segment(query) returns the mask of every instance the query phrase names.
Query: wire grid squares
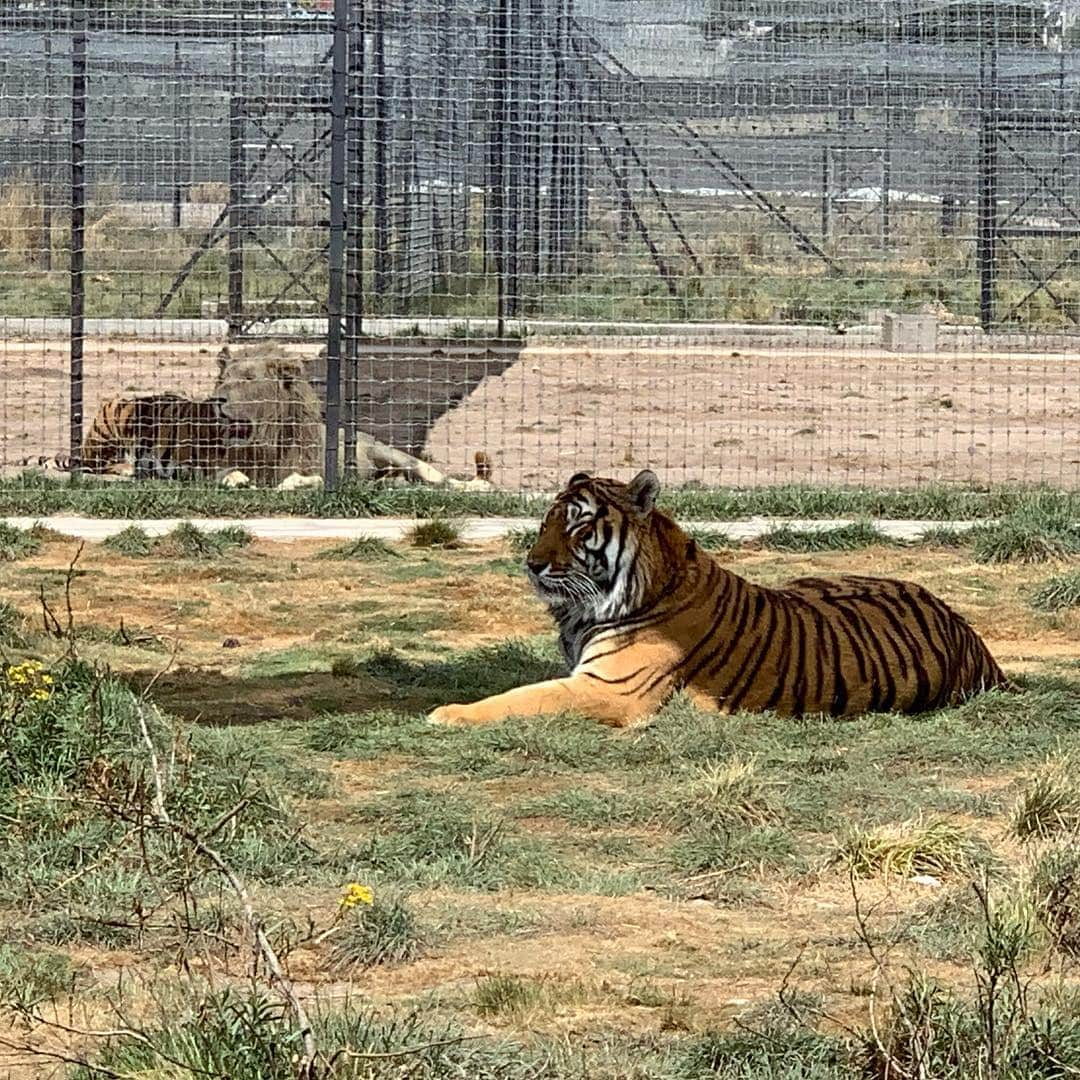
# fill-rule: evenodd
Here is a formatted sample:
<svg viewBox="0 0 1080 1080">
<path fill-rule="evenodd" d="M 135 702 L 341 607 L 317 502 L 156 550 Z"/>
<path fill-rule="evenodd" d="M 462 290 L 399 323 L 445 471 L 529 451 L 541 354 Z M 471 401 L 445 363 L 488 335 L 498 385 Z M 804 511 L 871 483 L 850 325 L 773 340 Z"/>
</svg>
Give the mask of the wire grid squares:
<svg viewBox="0 0 1080 1080">
<path fill-rule="evenodd" d="M 1080 482 L 1080 373 L 1073 336 L 1080 317 L 1077 29 L 1072 8 L 1020 3 L 892 0 L 884 4 L 703 0 L 513 0 L 345 3 L 242 1 L 63 4 L 44 2 L 0 6 L 0 318 L 0 464 L 9 473 L 46 458 L 77 464 L 101 401 L 120 395 L 177 394 L 204 402 L 218 395 L 221 354 L 272 356 L 314 392 L 343 476 L 354 470 L 357 440 L 371 437 L 465 479 L 479 450 L 489 455 L 499 487 L 548 490 L 580 468 L 619 473 L 650 465 L 670 484 Z M 309 427 L 280 437 L 309 440 L 305 467 L 322 469 L 325 436 Z M 230 459 L 210 436 L 198 478 L 217 480 Z"/>
</svg>

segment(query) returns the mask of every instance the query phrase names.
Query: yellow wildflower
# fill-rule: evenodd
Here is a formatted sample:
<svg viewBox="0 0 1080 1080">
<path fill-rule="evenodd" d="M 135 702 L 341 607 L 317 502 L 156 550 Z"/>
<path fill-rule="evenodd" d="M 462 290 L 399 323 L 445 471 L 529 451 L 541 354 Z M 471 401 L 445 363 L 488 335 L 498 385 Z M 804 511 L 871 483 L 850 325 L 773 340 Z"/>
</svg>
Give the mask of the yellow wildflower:
<svg viewBox="0 0 1080 1080">
<path fill-rule="evenodd" d="M 374 901 L 374 894 L 371 887 L 354 882 L 346 887 L 340 903 L 341 909 L 348 910 L 362 904 L 370 907 Z"/>
</svg>

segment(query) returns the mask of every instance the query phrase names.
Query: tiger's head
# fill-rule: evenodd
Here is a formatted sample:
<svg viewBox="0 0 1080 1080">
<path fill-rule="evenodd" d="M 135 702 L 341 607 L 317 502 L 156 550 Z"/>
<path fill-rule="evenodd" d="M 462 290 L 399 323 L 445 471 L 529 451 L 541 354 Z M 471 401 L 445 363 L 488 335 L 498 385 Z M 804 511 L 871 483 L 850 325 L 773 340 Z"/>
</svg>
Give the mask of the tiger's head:
<svg viewBox="0 0 1080 1080">
<path fill-rule="evenodd" d="M 678 526 L 654 507 L 660 484 L 654 472 L 643 470 L 628 483 L 578 473 L 572 476 L 544 517 L 537 539 L 526 559 L 527 576 L 541 598 L 554 610 L 592 611 L 599 618 L 614 618 L 636 609 L 645 600 L 649 582 L 656 580 L 665 562 L 670 562 L 670 534 Z"/>
</svg>

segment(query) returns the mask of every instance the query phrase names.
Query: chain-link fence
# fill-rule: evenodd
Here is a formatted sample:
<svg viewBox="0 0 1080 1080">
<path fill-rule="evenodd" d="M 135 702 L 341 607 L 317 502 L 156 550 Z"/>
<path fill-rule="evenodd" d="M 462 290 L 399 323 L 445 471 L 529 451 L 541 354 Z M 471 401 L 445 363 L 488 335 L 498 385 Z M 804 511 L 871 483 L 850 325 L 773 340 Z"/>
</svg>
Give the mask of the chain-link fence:
<svg viewBox="0 0 1080 1080">
<path fill-rule="evenodd" d="M 203 479 L 244 471 L 257 484 L 292 473 L 352 472 L 371 438 L 462 478 L 485 451 L 496 486 L 544 490 L 580 468 L 619 472 L 650 464 L 671 484 L 1080 482 L 1080 98 L 1076 6 L 1037 2 L 690 0 L 374 0 L 364 4 L 315 0 L 110 0 L 106 3 L 0 2 L 0 465 Z"/>
</svg>

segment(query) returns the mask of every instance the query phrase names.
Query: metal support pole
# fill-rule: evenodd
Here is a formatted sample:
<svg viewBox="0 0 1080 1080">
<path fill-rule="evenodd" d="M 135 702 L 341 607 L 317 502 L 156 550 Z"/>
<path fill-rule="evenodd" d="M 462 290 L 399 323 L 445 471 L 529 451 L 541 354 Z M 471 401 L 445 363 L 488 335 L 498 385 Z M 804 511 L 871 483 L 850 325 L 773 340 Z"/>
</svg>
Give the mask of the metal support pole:
<svg viewBox="0 0 1080 1080">
<path fill-rule="evenodd" d="M 70 412 L 69 453 L 73 474 L 80 470 L 83 433 L 84 388 L 83 377 L 85 297 L 84 265 L 85 253 L 85 214 L 86 202 L 85 169 L 87 104 L 87 15 L 86 0 L 75 0 L 72 10 L 71 153 L 71 181 L 70 204 L 71 230 L 70 275 L 70 356 L 69 379 Z"/>
<path fill-rule="evenodd" d="M 340 421 L 342 328 L 345 221 L 346 123 L 348 20 L 349 0 L 334 0 L 334 28 L 332 64 L 330 189 L 330 233 L 329 237 L 326 405 L 326 435 L 324 481 L 327 489 L 332 489 L 337 485 L 339 464 L 338 441 Z"/>
<path fill-rule="evenodd" d="M 977 252 L 980 280 L 980 322 L 984 333 L 989 333 L 995 321 L 995 307 L 997 219 L 997 154 L 996 111 L 997 48 L 984 49 L 980 58 L 979 190 Z"/>
<path fill-rule="evenodd" d="M 886 63 L 884 75 L 885 116 L 884 141 L 881 162 L 882 187 L 880 208 L 881 214 L 881 242 L 883 249 L 887 249 L 891 241 L 891 201 L 890 192 L 892 180 L 892 141 L 893 119 L 891 103 L 891 68 Z"/>
<path fill-rule="evenodd" d="M 41 262 L 43 271 L 48 272 L 52 271 L 52 222 L 54 195 L 53 165 L 54 153 L 53 141 L 55 133 L 53 119 L 53 92 L 54 94 L 51 31 L 47 31 L 43 38 L 44 58 L 44 92 L 43 165 L 44 175 L 41 185 L 42 209 Z"/>
<path fill-rule="evenodd" d="M 347 139 L 348 171 L 346 255 L 346 285 L 345 392 L 344 474 L 348 476 L 356 471 L 357 463 L 358 400 L 359 388 L 359 339 L 362 331 L 363 291 L 362 266 L 363 231 L 363 194 L 365 98 L 364 71 L 365 41 L 363 24 L 349 29 L 349 80 L 347 102 Z"/>
<path fill-rule="evenodd" d="M 826 144 L 822 149 L 821 192 L 821 204 L 820 208 L 821 224 L 821 236 L 823 241 L 829 241 L 831 232 L 831 160 L 830 147 Z"/>
<path fill-rule="evenodd" d="M 182 74 L 181 46 L 178 40 L 174 45 L 173 66 L 174 87 L 173 92 L 173 152 L 175 156 L 173 167 L 173 227 L 178 229 L 181 225 L 182 201 L 182 193 L 180 153 L 182 144 L 182 136 L 181 117 L 182 113 L 181 96 Z"/>
<path fill-rule="evenodd" d="M 374 231 L 372 289 L 375 296 L 382 296 L 388 291 L 390 283 L 390 231 L 388 165 L 390 131 L 388 89 L 385 66 L 385 16 L 383 0 L 376 0 L 374 11 L 373 60 L 373 91 L 375 112 L 373 134 L 373 227 Z"/>
<path fill-rule="evenodd" d="M 508 73 L 507 68 L 508 61 L 507 50 L 509 0 L 496 0 L 492 15 L 492 47 L 491 94 L 493 101 L 493 112 L 489 128 L 490 150 L 489 186 L 497 293 L 497 337 L 504 337 L 507 311 L 507 284 L 506 280 L 508 237 L 506 203 L 506 145 Z"/>
<path fill-rule="evenodd" d="M 245 198 L 244 137 L 245 127 L 240 98 L 240 81 L 238 45 L 235 41 L 232 46 L 232 89 L 229 101 L 229 138 L 230 152 L 227 256 L 228 268 L 228 332 L 230 340 L 238 336 L 243 328 L 244 286 L 244 258 Z"/>
</svg>

